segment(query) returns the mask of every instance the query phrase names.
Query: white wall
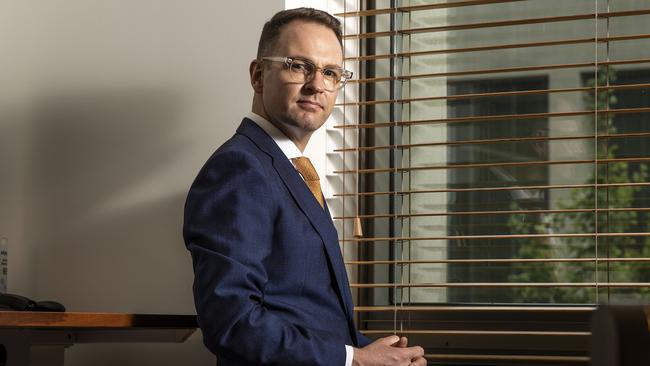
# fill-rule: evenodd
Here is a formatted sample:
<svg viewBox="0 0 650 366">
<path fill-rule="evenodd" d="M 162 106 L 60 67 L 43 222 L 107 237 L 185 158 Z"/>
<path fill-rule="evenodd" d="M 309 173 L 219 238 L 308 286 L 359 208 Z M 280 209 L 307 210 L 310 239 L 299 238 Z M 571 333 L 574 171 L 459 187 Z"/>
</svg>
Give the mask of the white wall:
<svg viewBox="0 0 650 366">
<path fill-rule="evenodd" d="M 285 5 L 281 0 L 258 0 L 245 2 L 148 0 L 112 1 L 68 0 L 64 1 L 0 0 L 0 236 L 9 238 L 9 291 L 38 299 L 55 299 L 73 311 L 92 311 L 193 314 L 191 261 L 181 235 L 184 198 L 193 178 L 210 153 L 233 133 L 243 114 L 250 110 L 252 92 L 248 83 L 248 63 L 254 56 L 262 23 Z M 142 365 L 214 364 L 214 357 L 203 347 L 199 333 L 183 344 L 143 345 L 76 345 L 66 351 L 66 365 Z"/>
</svg>

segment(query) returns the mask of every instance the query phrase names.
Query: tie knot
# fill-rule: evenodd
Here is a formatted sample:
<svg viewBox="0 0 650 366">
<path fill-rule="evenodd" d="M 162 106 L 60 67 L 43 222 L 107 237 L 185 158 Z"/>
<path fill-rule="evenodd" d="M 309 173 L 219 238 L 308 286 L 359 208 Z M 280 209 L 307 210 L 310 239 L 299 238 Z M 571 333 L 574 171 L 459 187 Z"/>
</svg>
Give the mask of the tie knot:
<svg viewBox="0 0 650 366">
<path fill-rule="evenodd" d="M 292 159 L 293 164 L 300 173 L 305 181 L 318 181 L 319 179 L 318 175 L 316 171 L 309 158 L 305 157 L 298 157 Z"/>
</svg>

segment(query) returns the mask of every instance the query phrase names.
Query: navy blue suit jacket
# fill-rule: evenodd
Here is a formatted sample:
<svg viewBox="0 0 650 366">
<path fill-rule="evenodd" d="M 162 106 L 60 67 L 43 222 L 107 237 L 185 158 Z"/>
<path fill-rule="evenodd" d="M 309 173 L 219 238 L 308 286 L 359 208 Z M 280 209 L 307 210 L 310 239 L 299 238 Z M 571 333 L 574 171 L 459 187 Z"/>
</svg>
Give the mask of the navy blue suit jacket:
<svg viewBox="0 0 650 366">
<path fill-rule="evenodd" d="M 328 210 L 320 206 L 296 170 L 271 137 L 252 121 L 245 118 L 234 136 L 215 152 L 200 171 L 189 192 L 185 209 L 184 236 L 186 244 L 192 255 L 195 276 L 194 298 L 205 345 L 218 356 L 218 365 L 314 365 L 343 366 L 345 362 L 345 345 L 364 346 L 371 341 L 356 331 L 353 321 L 352 300 L 336 232 Z"/>
</svg>

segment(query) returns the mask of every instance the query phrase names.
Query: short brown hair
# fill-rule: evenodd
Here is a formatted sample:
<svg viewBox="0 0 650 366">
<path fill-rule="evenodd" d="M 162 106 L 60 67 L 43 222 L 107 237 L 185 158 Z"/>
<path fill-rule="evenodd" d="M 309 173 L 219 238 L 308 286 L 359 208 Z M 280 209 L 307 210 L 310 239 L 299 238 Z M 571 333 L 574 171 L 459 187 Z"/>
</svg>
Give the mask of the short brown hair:
<svg viewBox="0 0 650 366">
<path fill-rule="evenodd" d="M 312 22 L 326 26 L 333 31 L 342 47 L 342 31 L 340 21 L 328 13 L 323 11 L 311 8 L 302 7 L 300 8 L 290 9 L 278 12 L 268 21 L 264 24 L 258 45 L 257 58 L 260 59 L 264 56 L 267 56 L 269 51 L 274 48 L 276 42 L 279 37 L 282 27 L 295 20 L 302 20 L 308 22 Z"/>
</svg>

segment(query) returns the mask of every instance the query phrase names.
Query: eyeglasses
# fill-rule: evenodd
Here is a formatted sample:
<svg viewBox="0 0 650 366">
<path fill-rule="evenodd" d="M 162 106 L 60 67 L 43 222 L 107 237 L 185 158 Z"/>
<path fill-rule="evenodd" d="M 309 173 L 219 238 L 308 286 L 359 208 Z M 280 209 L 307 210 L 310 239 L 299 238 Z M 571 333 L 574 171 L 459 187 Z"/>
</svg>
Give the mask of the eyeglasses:
<svg viewBox="0 0 650 366">
<path fill-rule="evenodd" d="M 276 62 L 283 62 L 293 82 L 307 83 L 314 79 L 316 71 L 320 71 L 323 76 L 323 81 L 324 89 L 330 92 L 336 91 L 344 86 L 352 77 L 353 73 L 350 71 L 337 67 L 328 67 L 322 68 L 307 60 L 290 57 L 263 57 L 262 60 Z"/>
</svg>

